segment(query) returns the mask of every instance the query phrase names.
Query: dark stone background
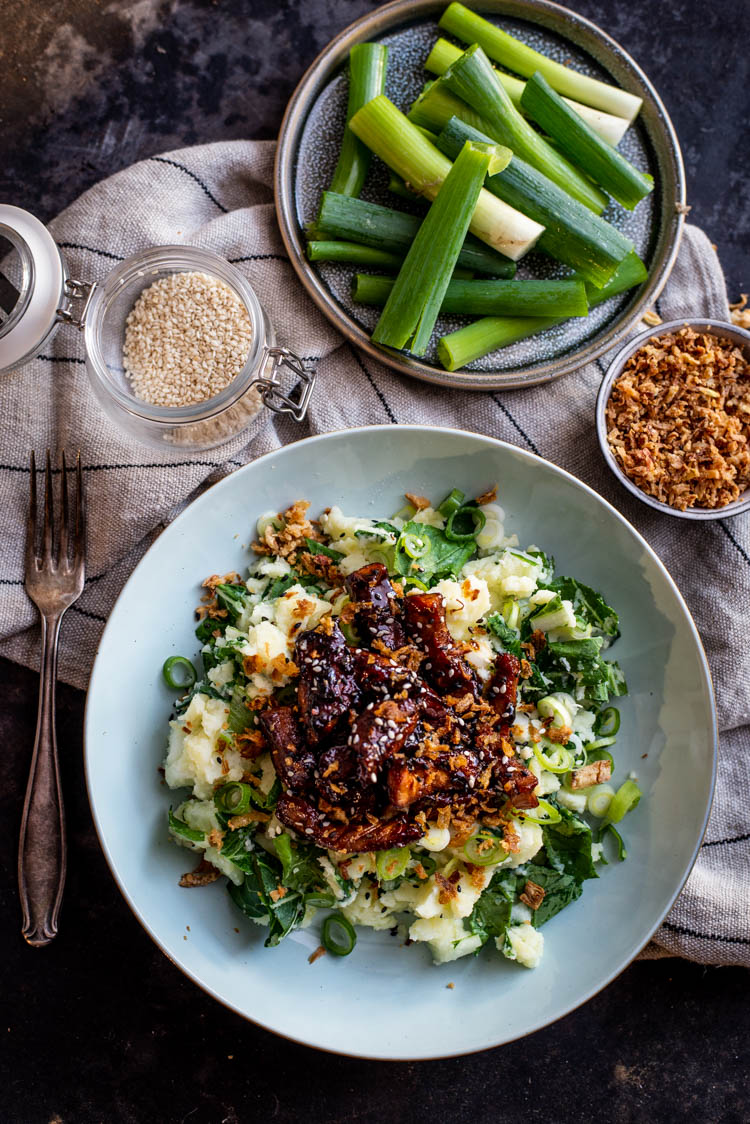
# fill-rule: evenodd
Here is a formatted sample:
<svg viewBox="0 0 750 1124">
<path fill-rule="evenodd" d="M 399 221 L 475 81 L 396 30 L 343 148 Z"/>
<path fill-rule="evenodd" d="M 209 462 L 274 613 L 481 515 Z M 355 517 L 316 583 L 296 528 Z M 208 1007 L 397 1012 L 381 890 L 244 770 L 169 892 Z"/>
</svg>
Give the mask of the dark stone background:
<svg viewBox="0 0 750 1124">
<path fill-rule="evenodd" d="M 588 1005 L 530 1039 L 468 1058 L 415 1064 L 382 1064 L 328 1056 L 285 1042 L 227 1012 L 186 980 L 155 947 L 126 908 L 104 863 L 91 824 L 81 767 L 82 693 L 61 686 L 58 693 L 59 738 L 70 835 L 69 875 L 60 936 L 47 950 L 29 950 L 20 939 L 15 878 L 16 839 L 35 714 L 37 676 L 0 661 L 5 701 L 0 718 L 5 764 L 0 799 L 0 901 L 2 905 L 0 1120 L 12 1124 L 94 1124 L 100 1122 L 231 1124 L 248 1121 L 415 1122 L 490 1124 L 595 1120 L 615 1124 L 698 1119 L 704 1124 L 750 1122 L 748 973 L 740 969 L 702 967 L 675 960 L 635 964 Z M 0 0 L 0 199 L 23 206 L 47 220 L 95 181 L 146 155 L 220 137 L 274 137 L 287 99 L 306 66 L 336 32 L 375 4 L 363 0 Z M 683 145 L 692 215 L 718 247 L 732 297 L 748 285 L 747 258 L 750 220 L 746 121 L 750 4 L 745 0 L 574 0 L 573 7 L 606 28 L 638 60 L 664 97 Z"/>
</svg>

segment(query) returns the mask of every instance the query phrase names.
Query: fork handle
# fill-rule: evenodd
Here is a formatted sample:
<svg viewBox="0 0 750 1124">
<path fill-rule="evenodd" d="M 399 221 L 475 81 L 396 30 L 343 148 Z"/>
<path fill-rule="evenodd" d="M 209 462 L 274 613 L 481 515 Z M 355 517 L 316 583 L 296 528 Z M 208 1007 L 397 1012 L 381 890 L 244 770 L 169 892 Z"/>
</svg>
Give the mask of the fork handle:
<svg viewBox="0 0 750 1124">
<path fill-rule="evenodd" d="M 29 945 L 40 947 L 49 944 L 57 934 L 57 924 L 66 875 L 66 838 L 63 802 L 58 763 L 55 723 L 55 689 L 58 639 L 62 613 L 48 618 L 42 616 L 42 657 L 40 675 L 40 689 L 35 740 L 21 823 L 18 869 L 19 888 L 23 919 L 22 934 Z"/>
</svg>

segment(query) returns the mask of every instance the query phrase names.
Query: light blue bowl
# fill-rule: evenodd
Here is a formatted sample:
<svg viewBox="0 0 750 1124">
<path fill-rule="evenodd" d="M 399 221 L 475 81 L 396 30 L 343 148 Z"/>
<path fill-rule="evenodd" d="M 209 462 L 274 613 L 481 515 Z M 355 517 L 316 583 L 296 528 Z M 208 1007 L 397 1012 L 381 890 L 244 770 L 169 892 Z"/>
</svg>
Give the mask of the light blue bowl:
<svg viewBox="0 0 750 1124">
<path fill-rule="evenodd" d="M 237 471 L 200 497 L 165 530 L 135 570 L 117 602 L 101 641 L 89 691 L 85 728 L 87 780 L 94 819 L 109 866 L 133 911 L 162 950 L 200 986 L 241 1015 L 294 1040 L 344 1054 L 385 1059 L 431 1058 L 480 1050 L 523 1036 L 563 1016 L 611 981 L 643 947 L 669 908 L 692 867 L 707 821 L 713 790 L 717 736 L 710 676 L 697 631 L 677 589 L 655 554 L 614 508 L 566 472 L 506 443 L 454 430 L 392 425 L 331 434 L 293 444 Z M 269 507 L 279 511 L 301 496 L 311 500 L 313 514 L 336 502 L 348 513 L 386 516 L 400 507 L 405 490 L 439 498 L 453 487 L 478 495 L 497 481 L 507 530 L 555 555 L 559 573 L 572 574 L 603 592 L 620 614 L 623 634 L 614 651 L 626 674 L 631 693 L 623 702 L 617 753 L 618 777 L 636 770 L 645 796 L 626 822 L 628 861 L 603 868 L 599 881 L 586 883 L 582 899 L 544 926 L 545 952 L 541 967 L 530 972 L 485 949 L 478 957 L 435 968 L 424 945 L 403 946 L 400 938 L 361 930 L 355 952 L 345 960 L 327 956 L 310 965 L 307 957 L 320 941 L 316 924 L 273 949 L 263 949 L 264 931 L 241 918 L 222 883 L 187 891 L 176 884 L 192 858 L 167 840 L 166 809 L 178 799 L 163 786 L 159 773 L 172 697 L 161 680 L 160 667 L 168 654 L 196 655 L 193 615 L 203 577 L 246 567 L 256 517 Z"/>
</svg>

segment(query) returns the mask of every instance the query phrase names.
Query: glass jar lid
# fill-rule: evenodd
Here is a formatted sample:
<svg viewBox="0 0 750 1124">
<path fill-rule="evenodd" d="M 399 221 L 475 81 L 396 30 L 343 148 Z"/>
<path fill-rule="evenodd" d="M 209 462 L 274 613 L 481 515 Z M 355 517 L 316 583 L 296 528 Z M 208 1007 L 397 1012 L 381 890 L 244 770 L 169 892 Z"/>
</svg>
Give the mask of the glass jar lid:
<svg viewBox="0 0 750 1124">
<path fill-rule="evenodd" d="M 20 208 L 0 203 L 0 372 L 17 367 L 35 354 L 58 322 L 65 298 L 66 270 L 61 253 L 52 236 L 38 219 Z"/>
</svg>

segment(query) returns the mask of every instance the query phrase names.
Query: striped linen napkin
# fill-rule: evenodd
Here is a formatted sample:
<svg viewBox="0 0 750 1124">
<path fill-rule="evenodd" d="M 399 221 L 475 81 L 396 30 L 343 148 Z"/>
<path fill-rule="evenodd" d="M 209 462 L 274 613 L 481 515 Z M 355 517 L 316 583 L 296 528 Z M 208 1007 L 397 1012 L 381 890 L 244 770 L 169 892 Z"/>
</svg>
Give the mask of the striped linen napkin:
<svg viewBox="0 0 750 1124">
<path fill-rule="evenodd" d="M 0 381 L 0 412 L 6 423 L 0 478 L 3 544 L 0 578 L 0 654 L 36 668 L 39 648 L 38 615 L 23 591 L 23 529 L 28 490 L 28 449 L 81 448 L 89 498 L 88 580 L 82 598 L 71 608 L 61 632 L 60 678 L 83 689 L 106 618 L 127 576 L 159 531 L 196 492 L 255 457 L 308 434 L 360 425 L 414 423 L 453 426 L 501 438 L 563 466 L 615 504 L 649 541 L 679 584 L 702 634 L 717 686 L 721 747 L 717 792 L 705 843 L 685 889 L 644 956 L 681 955 L 707 964 L 750 964 L 750 778 L 750 663 L 746 651 L 750 626 L 750 522 L 747 516 L 699 524 L 670 520 L 636 502 L 612 478 L 598 450 L 593 422 L 594 401 L 604 366 L 600 360 L 552 384 L 499 394 L 444 391 L 400 376 L 346 345 L 298 285 L 277 231 L 272 198 L 273 143 L 233 141 L 182 150 L 144 160 L 92 188 L 50 224 L 75 276 L 102 279 L 118 260 L 151 245 L 183 242 L 219 252 L 243 270 L 274 322 L 279 340 L 302 356 L 319 361 L 319 385 L 304 425 L 260 411 L 245 435 L 210 453 L 153 452 L 132 443 L 108 422 L 95 401 L 85 372 L 81 339 L 71 331 L 58 331 L 38 359 Z M 714 250 L 701 230 L 688 225 L 676 267 L 656 310 L 665 320 L 692 314 L 729 319 L 723 276 Z"/>
</svg>

